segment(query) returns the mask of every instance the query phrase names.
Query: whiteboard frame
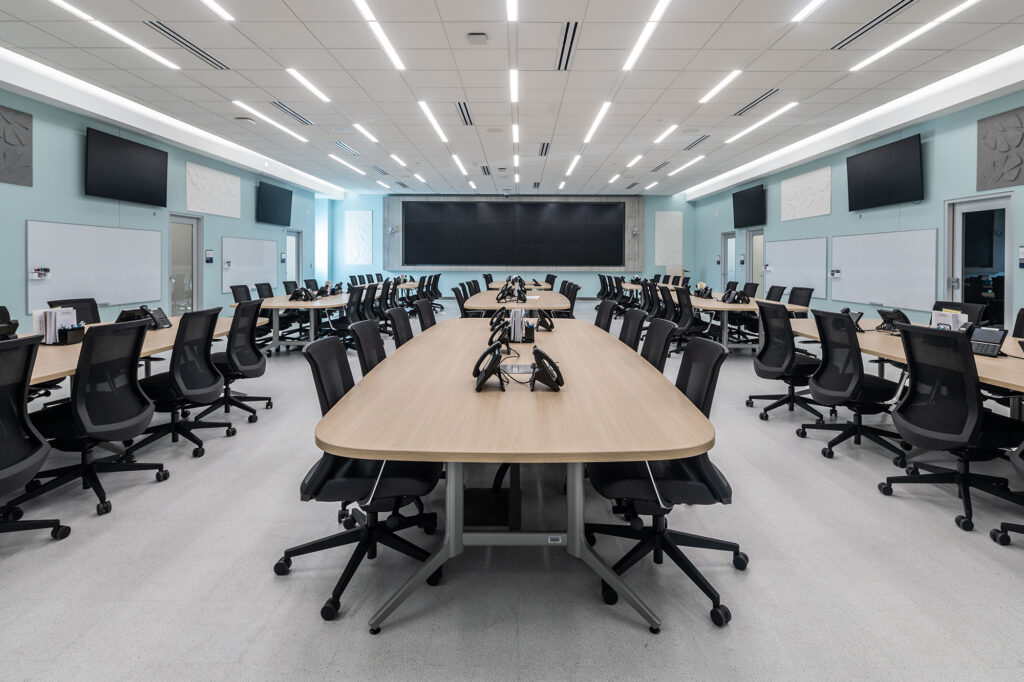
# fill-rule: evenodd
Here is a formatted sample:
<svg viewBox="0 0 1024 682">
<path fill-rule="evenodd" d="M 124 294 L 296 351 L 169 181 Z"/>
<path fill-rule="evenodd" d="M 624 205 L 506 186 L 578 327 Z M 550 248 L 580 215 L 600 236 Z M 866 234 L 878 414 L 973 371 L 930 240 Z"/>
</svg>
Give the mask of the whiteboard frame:
<svg viewBox="0 0 1024 682">
<path fill-rule="evenodd" d="M 929 312 L 939 295 L 938 276 L 940 269 L 938 262 L 939 254 L 939 230 L 935 228 L 919 228 L 910 230 L 892 230 L 876 232 L 835 235 L 831 238 L 830 251 L 830 260 L 832 269 L 844 270 L 847 266 L 836 263 L 835 256 L 838 241 L 847 238 L 876 238 L 881 235 L 904 234 L 919 232 L 931 232 L 934 237 L 934 249 L 931 255 L 932 270 L 931 283 L 932 288 L 931 302 L 923 307 L 919 307 L 890 296 L 889 300 L 879 301 L 856 300 L 848 297 L 841 298 L 833 294 L 832 301 L 870 306 L 874 305 L 889 308 L 899 308 L 914 311 Z M 896 287 L 896 297 L 902 296 L 904 292 Z M 833 280 L 833 292 L 835 288 Z M 840 278 L 844 277 L 842 272 Z"/>
</svg>

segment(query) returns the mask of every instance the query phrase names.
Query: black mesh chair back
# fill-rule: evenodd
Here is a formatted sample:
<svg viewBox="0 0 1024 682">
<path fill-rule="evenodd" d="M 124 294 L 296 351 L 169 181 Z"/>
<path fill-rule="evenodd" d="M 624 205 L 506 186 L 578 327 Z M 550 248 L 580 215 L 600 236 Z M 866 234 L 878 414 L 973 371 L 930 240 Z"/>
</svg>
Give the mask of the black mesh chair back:
<svg viewBox="0 0 1024 682">
<path fill-rule="evenodd" d="M 1012 336 L 1016 337 L 1020 337 L 1024 336 L 1024 307 L 1023 309 L 1018 310 L 1012 332 Z"/>
<path fill-rule="evenodd" d="M 671 336 L 676 328 L 676 324 L 661 318 L 655 318 L 649 324 L 644 342 L 640 353 L 643 358 L 660 371 L 663 372 L 671 344 Z"/>
<path fill-rule="evenodd" d="M 350 326 L 356 348 L 361 370 L 364 376 L 386 358 L 386 353 L 377 322 L 372 320 L 364 320 L 355 323 Z"/>
<path fill-rule="evenodd" d="M 303 353 L 311 367 L 322 415 L 326 414 L 355 384 L 347 354 L 346 345 L 337 337 L 325 337 L 309 344 L 304 348 Z M 344 461 L 344 457 L 337 457 L 338 461 Z"/>
<path fill-rule="evenodd" d="M 785 290 L 785 286 L 774 285 L 769 287 L 768 291 L 765 297 L 766 300 L 780 302 Z"/>
<path fill-rule="evenodd" d="M 788 302 L 790 304 L 804 306 L 809 306 L 813 295 L 814 289 L 810 287 L 793 287 L 790 291 Z"/>
<path fill-rule="evenodd" d="M 900 331 L 909 371 L 908 385 L 902 399 L 892 413 L 893 421 L 900 436 L 913 445 L 930 450 L 954 450 L 973 442 L 981 427 L 983 412 L 982 399 L 976 365 L 969 336 L 957 331 L 932 329 L 928 327 L 908 325 L 896 325 Z"/>
<path fill-rule="evenodd" d="M 349 275 L 350 282 L 351 286 L 358 286 L 358 280 L 356 275 Z"/>
<path fill-rule="evenodd" d="M 442 295 L 440 291 L 439 286 L 440 273 L 435 273 L 430 279 L 429 292 L 429 296 L 433 299 L 439 299 Z"/>
<path fill-rule="evenodd" d="M 482 276 L 486 285 L 489 287 L 489 286 L 493 281 L 493 275 L 489 273 L 484 273 Z"/>
<path fill-rule="evenodd" d="M 235 304 L 252 300 L 251 294 L 248 285 L 231 285 L 230 288 Z"/>
<path fill-rule="evenodd" d="M 427 300 L 419 300 L 414 303 L 420 323 L 421 331 L 425 331 L 436 324 L 436 320 L 431 302 Z"/>
<path fill-rule="evenodd" d="M 567 288 L 570 282 L 567 280 L 563 280 L 561 284 L 560 283 L 559 292 L 560 294 L 565 295 L 566 291 Z"/>
<path fill-rule="evenodd" d="M 703 338 L 698 337 L 690 340 L 684 352 L 675 386 L 709 419 L 711 411 L 721 367 L 728 354 L 727 349 L 719 343 Z"/>
<path fill-rule="evenodd" d="M 364 287 L 357 286 L 351 289 L 345 310 L 347 319 L 349 323 L 357 322 L 363 319 L 360 313 L 362 302 Z"/>
<path fill-rule="evenodd" d="M 259 315 L 261 304 L 260 300 L 240 303 L 235 309 L 227 341 L 226 357 L 232 372 L 237 376 L 243 378 L 254 378 L 264 375 L 266 367 L 266 357 L 257 345 L 257 328 L 261 322 Z"/>
<path fill-rule="evenodd" d="M 569 299 L 570 306 L 567 314 L 570 318 L 574 317 L 574 312 L 577 296 L 580 289 L 580 286 L 572 282 L 567 294 L 567 298 Z"/>
<path fill-rule="evenodd" d="M 649 314 L 652 312 L 653 307 L 653 303 L 651 298 L 649 289 L 646 282 L 640 285 L 641 301 L 640 299 L 639 307 Z"/>
<path fill-rule="evenodd" d="M 363 296 L 361 312 L 362 319 L 367 320 L 372 320 L 376 319 L 376 315 L 374 309 L 377 286 L 376 282 L 365 286 Z"/>
<path fill-rule="evenodd" d="M 8 308 L 5 306 L 0 306 L 0 324 L 5 324 L 10 323 L 11 319 Z"/>
<path fill-rule="evenodd" d="M 457 287 L 453 287 L 452 290 L 457 303 L 460 310 L 460 316 L 465 319 L 468 315 L 464 305 L 466 300 L 464 295 L 461 290 Z"/>
<path fill-rule="evenodd" d="M 661 280 L 661 274 L 655 274 L 652 278 L 652 282 L 656 284 L 659 284 Z M 668 276 L 666 274 L 666 280 Z"/>
<path fill-rule="evenodd" d="M 366 285 L 366 280 L 364 275 L 359 275 L 357 276 L 358 280 L 358 284 L 362 285 Z"/>
<path fill-rule="evenodd" d="M 984 319 L 985 312 L 987 307 L 987 303 L 976 303 L 952 301 L 936 301 L 933 306 L 932 310 L 937 311 L 950 310 L 967 315 L 969 320 L 972 324 L 979 325 Z"/>
<path fill-rule="evenodd" d="M 116 441 L 132 439 L 142 434 L 149 425 L 155 410 L 153 403 L 140 387 L 138 379 L 138 365 L 147 329 L 147 321 L 138 321 L 104 325 L 90 328 L 85 335 L 80 352 L 71 391 L 71 409 L 77 432 L 100 441 Z M 220 374 L 213 370 L 218 379 L 217 390 L 221 388 Z"/>
<path fill-rule="evenodd" d="M 604 274 L 598 274 L 599 282 L 599 290 L 597 296 L 599 299 L 603 299 L 607 297 L 608 293 L 608 288 L 607 279 Z"/>
<path fill-rule="evenodd" d="M 760 301 L 755 301 L 758 308 L 763 337 L 762 342 L 754 358 L 754 368 L 757 376 L 767 379 L 778 379 L 790 372 L 795 361 L 796 349 L 789 315 L 785 305 Z"/>
<path fill-rule="evenodd" d="M 377 318 L 382 322 L 386 321 L 386 311 L 390 308 L 395 306 L 390 305 L 391 291 L 392 284 L 391 280 L 387 280 L 380 283 L 380 294 L 377 299 L 375 307 L 377 314 Z"/>
<path fill-rule="evenodd" d="M 391 324 L 394 336 L 396 348 L 400 347 L 405 343 L 412 340 L 413 333 L 409 316 L 405 309 L 400 307 L 387 309 L 386 315 Z"/>
<path fill-rule="evenodd" d="M 94 298 L 75 298 L 71 299 L 61 299 L 48 301 L 49 308 L 74 308 L 78 321 L 84 324 L 97 324 L 101 321 L 98 310 L 98 306 Z"/>
<path fill-rule="evenodd" d="M 291 295 L 298 287 L 298 283 L 295 281 L 284 281 L 283 284 L 285 295 Z"/>
<path fill-rule="evenodd" d="M 688 287 L 690 283 L 690 277 L 687 276 L 680 279 L 680 276 L 673 276 L 673 280 L 672 282 L 673 286 L 677 286 Z"/>
<path fill-rule="evenodd" d="M 810 379 L 809 385 L 812 396 L 817 403 L 827 406 L 836 406 L 845 404 L 860 392 L 864 376 L 862 360 L 856 329 L 852 319 L 848 314 L 816 310 L 812 311 L 821 341 L 821 363 Z"/>
<path fill-rule="evenodd" d="M 724 292 L 732 291 L 736 289 L 738 285 L 738 281 L 728 281 L 725 286 Z"/>
<path fill-rule="evenodd" d="M 480 293 L 481 289 L 478 281 L 474 279 L 467 282 L 468 288 L 470 295 L 474 295 Z"/>
<path fill-rule="evenodd" d="M 595 325 L 605 331 L 609 333 L 615 304 L 612 300 L 606 299 L 601 301 L 598 306 L 595 318 Z"/>
<path fill-rule="evenodd" d="M 670 321 L 677 326 L 680 318 L 680 309 L 678 304 L 673 298 L 671 289 L 667 286 L 663 285 L 658 285 L 657 290 L 662 302 L 662 318 Z"/>
<path fill-rule="evenodd" d="M 428 297 L 427 285 L 428 277 L 426 276 L 421 276 L 418 281 L 417 289 L 416 294 L 417 299 L 426 298 Z"/>
<path fill-rule="evenodd" d="M 619 340 L 623 342 L 633 350 L 637 351 L 642 331 L 642 324 L 647 314 L 642 309 L 630 309 L 623 317 L 622 323 L 620 331 Z"/>
<path fill-rule="evenodd" d="M 210 404 L 220 396 L 223 386 L 223 378 L 211 358 L 211 344 L 221 307 L 187 313 L 180 318 L 169 367 L 172 386 L 177 397 L 183 400 L 200 404 Z"/>
<path fill-rule="evenodd" d="M 260 282 L 255 284 L 258 297 L 262 299 L 275 297 L 272 285 L 268 282 Z"/>
<path fill-rule="evenodd" d="M 459 287 L 462 293 L 463 299 L 466 300 L 472 295 L 466 282 L 460 282 Z"/>
<path fill-rule="evenodd" d="M 545 276 L 545 281 L 550 287 L 553 291 L 555 281 L 558 278 L 553 274 L 549 274 Z"/>
<path fill-rule="evenodd" d="M 319 285 L 316 279 L 305 279 L 304 281 L 305 287 L 315 292 L 315 291 L 319 290 Z"/>
<path fill-rule="evenodd" d="M 743 293 L 750 298 L 754 298 L 756 296 L 759 286 L 758 282 L 746 282 L 743 287 Z"/>
<path fill-rule="evenodd" d="M 680 330 L 684 332 L 688 331 L 696 321 L 697 317 L 692 305 L 689 291 L 682 287 L 675 287 L 677 311 L 678 309 L 676 323 Z"/>
<path fill-rule="evenodd" d="M 384 278 L 382 273 L 376 273 L 375 278 L 376 276 L 376 280 L 378 283 L 384 281 Z"/>
<path fill-rule="evenodd" d="M 9 494 L 23 489 L 24 485 L 33 479 L 44 463 L 51 449 L 49 445 L 30 421 L 27 408 L 29 387 L 35 360 L 42 336 L 36 335 L 0 342 L 0 429 L 3 445 L 0 449 L 0 500 L 6 501 Z"/>
</svg>

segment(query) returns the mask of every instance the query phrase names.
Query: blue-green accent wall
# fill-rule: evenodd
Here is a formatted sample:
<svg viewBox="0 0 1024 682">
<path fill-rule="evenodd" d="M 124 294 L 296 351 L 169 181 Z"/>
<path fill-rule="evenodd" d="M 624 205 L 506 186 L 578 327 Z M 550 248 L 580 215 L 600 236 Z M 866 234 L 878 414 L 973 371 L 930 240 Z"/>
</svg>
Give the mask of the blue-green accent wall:
<svg viewBox="0 0 1024 682">
<path fill-rule="evenodd" d="M 32 220 L 127 228 L 158 230 L 162 233 L 163 264 L 161 301 L 148 304 L 168 308 L 168 238 L 170 214 L 199 215 L 203 220 L 203 248 L 214 251 L 214 264 L 203 264 L 203 306 L 229 306 L 232 296 L 221 292 L 221 239 L 226 236 L 278 240 L 279 252 L 285 252 L 285 235 L 288 229 L 302 232 L 302 272 L 307 278 L 314 272 L 314 193 L 274 179 L 268 181 L 293 189 L 292 228 L 286 228 L 255 223 L 256 188 L 261 178 L 256 174 L 150 138 L 15 94 L 0 89 L 0 104 L 33 115 L 33 187 L 0 184 L 0 304 L 8 307 L 13 317 L 20 320 L 23 329 L 31 329 L 31 314 L 27 310 L 26 221 Z M 84 195 L 85 138 L 87 126 L 168 151 L 168 207 L 159 208 Z M 204 214 L 194 214 L 186 210 L 186 165 L 189 161 L 241 177 L 241 198 L 242 214 L 240 219 Z M 103 320 L 113 320 L 123 305 L 100 310 Z M 285 264 L 280 264 L 278 281 L 273 283 L 278 293 L 283 293 L 281 282 L 285 276 Z"/>
</svg>

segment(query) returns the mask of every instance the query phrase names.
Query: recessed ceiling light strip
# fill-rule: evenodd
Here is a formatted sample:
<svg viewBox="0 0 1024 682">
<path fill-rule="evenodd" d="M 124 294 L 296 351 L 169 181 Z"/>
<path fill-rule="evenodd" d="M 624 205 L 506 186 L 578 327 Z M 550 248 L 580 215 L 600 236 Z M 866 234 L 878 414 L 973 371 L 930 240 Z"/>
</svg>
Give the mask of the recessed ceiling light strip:
<svg viewBox="0 0 1024 682">
<path fill-rule="evenodd" d="M 849 69 L 853 72 L 858 71 L 893 52 L 943 23 L 982 1 L 983 0 L 966 0 L 944 14 L 913 31 Z"/>
<path fill-rule="evenodd" d="M 571 175 L 581 158 L 580 154 L 575 155 L 568 168 L 565 174 L 567 177 Z"/>
<path fill-rule="evenodd" d="M 301 84 L 315 96 L 323 102 L 328 103 L 332 100 L 328 97 L 303 75 L 294 68 L 287 68 L 285 71 Z"/>
<path fill-rule="evenodd" d="M 791 22 L 796 23 L 802 22 L 826 2 L 828 0 L 810 0 L 810 2 L 799 11 L 791 20 Z"/>
<path fill-rule="evenodd" d="M 383 49 L 395 68 L 400 71 L 405 70 L 404 64 L 400 57 L 385 33 L 369 7 L 366 0 L 352 0 L 375 36 L 382 49 Z"/>
<path fill-rule="evenodd" d="M 404 161 L 394 154 L 390 154 L 390 158 L 400 165 L 402 167 L 406 167 L 407 165 Z"/>
<path fill-rule="evenodd" d="M 611 184 L 617 181 L 621 176 L 620 174 L 615 174 L 608 182 L 608 184 Z"/>
<path fill-rule="evenodd" d="M 611 101 L 605 101 L 602 105 L 591 126 L 584 140 L 584 144 L 589 144 L 611 105 Z"/>
<path fill-rule="evenodd" d="M 369 139 L 372 143 L 378 143 L 378 139 L 367 130 L 361 125 L 357 123 L 353 124 L 353 126 L 355 129 Z"/>
<path fill-rule="evenodd" d="M 679 127 L 678 124 L 673 124 L 654 140 L 654 144 L 659 144 L 663 141 L 670 135 Z"/>
<path fill-rule="evenodd" d="M 101 30 L 116 39 L 169 68 L 179 70 L 179 66 L 104 23 L 95 19 L 90 15 L 62 0 L 48 0 L 53 4 L 89 23 L 96 28 Z"/>
<path fill-rule="evenodd" d="M 730 144 L 785 113 L 798 105 L 798 102 L 791 102 L 773 113 L 760 120 L 751 126 L 730 138 L 725 141 L 726 144 Z"/>
<path fill-rule="evenodd" d="M 285 133 L 302 142 L 308 142 L 307 139 L 296 133 L 274 120 L 250 106 L 238 100 L 234 100 L 233 104 L 280 130 Z"/>
<path fill-rule="evenodd" d="M 425 101 L 419 101 L 418 104 L 439 137 L 443 143 L 448 143 L 448 139 Z"/>
<path fill-rule="evenodd" d="M 459 158 L 457 154 L 452 154 L 452 158 L 455 163 L 463 175 L 468 177 L 468 172 Z"/>
<path fill-rule="evenodd" d="M 510 22 L 518 22 L 518 0 L 506 0 L 506 8 L 507 20 Z"/>
<path fill-rule="evenodd" d="M 643 158 L 643 155 L 637 155 L 637 156 L 633 158 L 630 162 L 627 163 L 626 168 L 631 168 Z"/>
<path fill-rule="evenodd" d="M 657 180 L 644 188 L 645 191 L 650 189 L 654 187 L 659 184 Z"/>
<path fill-rule="evenodd" d="M 366 172 L 362 170 L 350 163 L 339 157 L 334 154 L 329 154 L 328 156 L 337 162 L 364 176 L 366 175 Z"/>
<path fill-rule="evenodd" d="M 700 104 L 704 104 L 708 102 L 726 87 L 742 73 L 742 70 L 733 70 L 721 81 L 716 85 L 703 97 L 699 101 Z"/>
<path fill-rule="evenodd" d="M 667 174 L 669 177 L 673 176 L 682 171 L 692 166 L 707 157 L 704 155 L 700 155 L 676 169 Z"/>
<path fill-rule="evenodd" d="M 235 21 L 234 17 L 215 0 L 200 0 L 205 5 L 212 11 L 225 21 L 231 22 Z"/>
<path fill-rule="evenodd" d="M 518 103 L 519 99 L 519 73 L 518 69 L 510 69 L 509 73 L 510 87 L 510 99 L 512 103 Z"/>
<path fill-rule="evenodd" d="M 627 71 L 632 70 L 650 39 L 660 20 L 672 0 L 659 0 L 643 29 L 639 37 L 624 63 L 622 70 Z"/>
</svg>

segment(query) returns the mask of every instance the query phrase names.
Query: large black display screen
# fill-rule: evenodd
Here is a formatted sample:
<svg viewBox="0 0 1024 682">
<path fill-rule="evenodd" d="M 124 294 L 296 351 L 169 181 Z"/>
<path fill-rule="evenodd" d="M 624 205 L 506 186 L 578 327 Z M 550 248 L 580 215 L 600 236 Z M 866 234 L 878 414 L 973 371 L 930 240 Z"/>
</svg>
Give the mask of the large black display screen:
<svg viewBox="0 0 1024 682">
<path fill-rule="evenodd" d="M 403 203 L 403 259 L 405 265 L 552 266 L 580 266 L 607 267 L 624 265 L 625 204 L 621 202 L 594 203 L 530 202 L 429 202 L 407 201 Z"/>
<path fill-rule="evenodd" d="M 163 207 L 167 206 L 167 152 L 88 128 L 86 142 L 85 194 L 100 197 Z"/>
<path fill-rule="evenodd" d="M 847 158 L 849 211 L 855 211 L 908 202 L 922 201 L 924 197 L 921 144 L 921 135 L 917 135 Z"/>
</svg>

